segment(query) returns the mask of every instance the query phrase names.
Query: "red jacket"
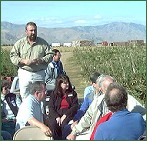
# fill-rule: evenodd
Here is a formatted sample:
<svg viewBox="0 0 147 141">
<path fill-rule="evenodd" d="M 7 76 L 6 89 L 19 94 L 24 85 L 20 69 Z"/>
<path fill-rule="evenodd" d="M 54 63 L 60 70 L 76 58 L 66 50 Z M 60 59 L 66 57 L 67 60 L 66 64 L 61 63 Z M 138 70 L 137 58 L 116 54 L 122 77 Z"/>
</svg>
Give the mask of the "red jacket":
<svg viewBox="0 0 147 141">
<path fill-rule="evenodd" d="M 109 112 L 109 113 L 100 118 L 96 124 L 90 138 L 90 140 L 94 140 L 94 137 L 96 130 L 99 125 L 100 124 L 108 120 L 109 120 L 112 115 L 112 112 Z"/>
</svg>

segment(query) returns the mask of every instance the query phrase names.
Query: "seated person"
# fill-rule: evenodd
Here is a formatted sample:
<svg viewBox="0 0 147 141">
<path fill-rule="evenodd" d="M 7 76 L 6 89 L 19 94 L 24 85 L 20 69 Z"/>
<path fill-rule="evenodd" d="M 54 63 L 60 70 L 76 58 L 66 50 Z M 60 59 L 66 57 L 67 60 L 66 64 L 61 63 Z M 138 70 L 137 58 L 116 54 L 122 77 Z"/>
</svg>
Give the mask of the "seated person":
<svg viewBox="0 0 147 141">
<path fill-rule="evenodd" d="M 18 109 L 21 103 L 21 101 L 18 95 L 16 95 L 12 93 L 10 93 L 10 89 L 11 85 L 9 81 L 7 80 L 2 80 L 1 87 L 1 110 L 2 126 L 2 130 L 7 131 L 12 135 L 10 136 L 13 136 L 15 132 L 15 126 L 16 118 L 18 111 Z"/>
<path fill-rule="evenodd" d="M 109 76 L 105 75 L 104 75 L 100 77 L 99 78 L 96 82 L 97 83 L 97 87 L 102 94 L 99 97 L 95 98 L 84 115 L 80 120 L 77 125 L 75 125 L 72 129 L 72 130 L 71 134 L 67 136 L 68 141 L 69 140 L 73 140 L 77 139 L 78 140 L 82 140 L 86 139 L 89 140 L 90 138 L 90 136 L 97 122 L 101 117 L 105 115 L 109 112 L 110 112 L 107 106 L 104 98 L 107 88 L 111 83 L 115 82 L 113 78 Z M 132 96 L 128 94 L 128 99 L 127 106 L 128 110 L 134 112 L 139 113 L 144 117 L 146 116 L 145 111 L 146 111 L 144 107 Z"/>
<path fill-rule="evenodd" d="M 43 101 L 45 99 L 46 95 L 46 87 L 44 82 L 40 81 L 35 81 L 34 83 L 30 83 L 29 88 L 30 93 L 27 97 L 22 103 L 20 106 L 16 119 L 16 131 L 21 128 L 27 126 L 36 126 L 40 128 L 47 136 L 51 136 L 52 133 L 51 132 L 49 128 L 43 122 L 43 115 L 41 107 L 41 101 Z"/>
<path fill-rule="evenodd" d="M 85 99 L 87 95 L 95 92 L 95 86 L 96 80 L 101 74 L 99 72 L 95 72 L 91 74 L 90 77 L 90 81 L 91 85 L 86 87 L 84 91 L 84 99 Z"/>
<path fill-rule="evenodd" d="M 109 110 L 113 112 L 113 113 L 110 119 L 106 122 L 100 124 L 97 129 L 94 138 L 94 140 L 137 140 L 144 132 L 146 128 L 146 124 L 141 114 L 139 113 L 128 112 L 127 105 L 128 96 L 127 92 L 124 87 L 123 87 L 117 83 L 113 83 L 111 84 L 110 84 L 105 95 L 105 99 L 106 105 L 107 105 Z"/>
<path fill-rule="evenodd" d="M 101 95 L 95 98 L 92 102 L 88 109 L 84 115 L 80 120 L 72 129 L 72 131 L 67 137 L 68 140 L 89 140 L 94 127 L 99 118 L 103 116 L 103 113 L 107 113 L 109 111 L 106 109 L 102 109 L 102 105 L 104 104 L 102 96 L 104 95 L 106 91 L 108 86 L 115 81 L 111 76 L 105 75 L 101 75 L 97 78 L 96 83 L 96 91 L 97 89 L 98 93 L 101 93 Z"/>
<path fill-rule="evenodd" d="M 88 90 L 84 91 L 84 93 L 86 96 L 84 99 L 84 100 L 80 108 L 77 112 L 73 119 L 73 122 L 71 126 L 71 124 L 67 124 L 64 128 L 63 131 L 63 135 L 62 139 L 66 139 L 66 136 L 72 131 L 71 128 L 76 125 L 81 118 L 85 113 L 88 108 L 93 100 L 95 96 L 98 96 L 95 94 L 99 93 L 96 91 L 95 85 L 96 87 L 96 81 L 97 79 L 100 75 L 100 73 L 97 72 L 93 73 L 90 77 L 90 78 L 92 85 L 85 88 L 86 89 Z M 90 86 L 90 90 L 89 88 Z"/>
<path fill-rule="evenodd" d="M 49 101 L 49 106 L 48 104 L 49 110 L 49 126 L 51 130 L 53 135 L 53 139 L 56 140 L 62 139 L 62 129 L 69 121 L 73 119 L 74 115 L 77 113 L 78 107 L 78 101 L 77 94 L 72 88 L 71 83 L 68 76 L 63 74 L 62 74 L 58 76 L 56 80 L 55 87 L 54 91 L 51 93 Z"/>
<path fill-rule="evenodd" d="M 90 105 L 94 98 L 97 93 L 95 86 L 96 88 L 96 81 L 97 79 L 100 75 L 100 73 L 96 72 L 94 73 L 90 76 L 91 84 L 92 82 L 91 86 L 86 87 L 84 92 L 84 96 L 85 96 L 84 100 L 80 108 L 75 116 L 74 115 L 73 121 L 79 121 L 81 118 L 83 116 Z"/>
<path fill-rule="evenodd" d="M 64 72 L 63 67 L 61 60 L 60 61 L 61 55 L 61 54 L 59 50 L 55 49 L 52 50 L 52 51 L 54 54 L 52 60 L 48 65 L 47 69 L 45 71 L 46 77 L 45 75 L 45 79 L 46 87 L 49 95 L 51 93 L 55 87 L 55 83 L 57 76 L 61 74 L 65 74 L 65 70 Z"/>
</svg>

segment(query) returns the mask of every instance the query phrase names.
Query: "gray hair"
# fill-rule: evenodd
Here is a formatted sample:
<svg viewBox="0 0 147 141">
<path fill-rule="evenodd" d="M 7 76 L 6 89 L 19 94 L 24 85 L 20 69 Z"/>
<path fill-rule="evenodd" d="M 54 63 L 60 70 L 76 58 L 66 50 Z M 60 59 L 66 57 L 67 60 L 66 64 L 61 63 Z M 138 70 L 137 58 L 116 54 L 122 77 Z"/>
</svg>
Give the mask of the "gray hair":
<svg viewBox="0 0 147 141">
<path fill-rule="evenodd" d="M 105 75 L 104 74 L 100 75 L 97 79 L 96 82 L 100 88 L 101 87 L 102 87 L 104 83 L 102 83 L 106 80 L 111 79 L 114 83 L 116 80 L 114 78 L 108 75 Z"/>
<path fill-rule="evenodd" d="M 38 92 L 42 91 L 43 87 L 41 86 L 46 84 L 42 81 L 34 81 L 36 82 L 31 83 L 33 82 L 30 82 L 29 87 L 30 94 L 35 95 L 33 94 L 37 91 L 40 91 Z"/>
<path fill-rule="evenodd" d="M 114 81 L 116 80 L 112 77 L 108 75 L 101 74 L 97 79 L 96 82 L 100 88 L 102 86 L 102 82 L 106 80 L 107 79 L 112 79 Z"/>
</svg>

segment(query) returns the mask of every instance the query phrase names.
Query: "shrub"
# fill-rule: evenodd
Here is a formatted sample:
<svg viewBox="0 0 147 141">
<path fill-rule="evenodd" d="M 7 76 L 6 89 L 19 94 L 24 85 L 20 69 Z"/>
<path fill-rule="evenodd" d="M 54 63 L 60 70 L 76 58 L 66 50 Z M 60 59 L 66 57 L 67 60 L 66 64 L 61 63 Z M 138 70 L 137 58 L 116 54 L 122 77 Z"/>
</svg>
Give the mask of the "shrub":
<svg viewBox="0 0 147 141">
<path fill-rule="evenodd" d="M 2 59 L 1 64 L 1 76 L 5 77 L 9 76 L 13 76 L 17 75 L 17 67 L 12 64 L 10 58 L 9 53 L 11 52 L 8 50 L 2 49 L 1 52 L 1 61 Z"/>
<path fill-rule="evenodd" d="M 146 75 L 146 48 L 147 47 L 143 46 L 134 47 L 130 46 L 122 47 L 100 47 L 94 48 L 96 47 L 86 48 L 76 48 L 74 51 L 74 57 L 79 65 L 81 66 L 81 74 L 88 79 L 91 73 L 95 71 L 99 71 L 101 73 L 108 74 L 114 77 L 120 83 L 125 87 L 126 87 L 129 93 L 139 99 L 141 103 L 145 104 L 146 102 Z"/>
</svg>

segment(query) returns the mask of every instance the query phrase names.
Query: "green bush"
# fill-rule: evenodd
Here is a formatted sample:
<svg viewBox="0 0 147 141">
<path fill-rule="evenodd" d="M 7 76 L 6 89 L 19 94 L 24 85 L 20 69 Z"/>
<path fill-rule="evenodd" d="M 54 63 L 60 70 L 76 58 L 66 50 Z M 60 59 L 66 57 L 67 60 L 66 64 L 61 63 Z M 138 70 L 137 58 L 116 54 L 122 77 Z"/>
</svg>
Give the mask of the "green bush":
<svg viewBox="0 0 147 141">
<path fill-rule="evenodd" d="M 1 76 L 5 76 L 3 77 L 8 76 L 6 77 L 11 76 L 16 76 L 17 74 L 17 67 L 12 64 L 10 58 L 9 53 L 11 52 L 8 50 L 2 49 L 1 52 Z"/>
<path fill-rule="evenodd" d="M 126 87 L 129 93 L 135 97 L 140 100 L 141 103 L 145 104 L 146 102 L 146 48 L 147 47 L 143 46 L 134 47 L 130 46 L 122 47 L 100 47 L 94 48 L 96 47 L 86 48 L 76 48 L 74 51 L 74 57 L 77 62 L 81 67 L 81 74 L 88 79 L 91 73 L 95 71 L 99 71 L 101 73 L 107 74 L 113 76 L 120 83 L 125 87 Z"/>
</svg>

